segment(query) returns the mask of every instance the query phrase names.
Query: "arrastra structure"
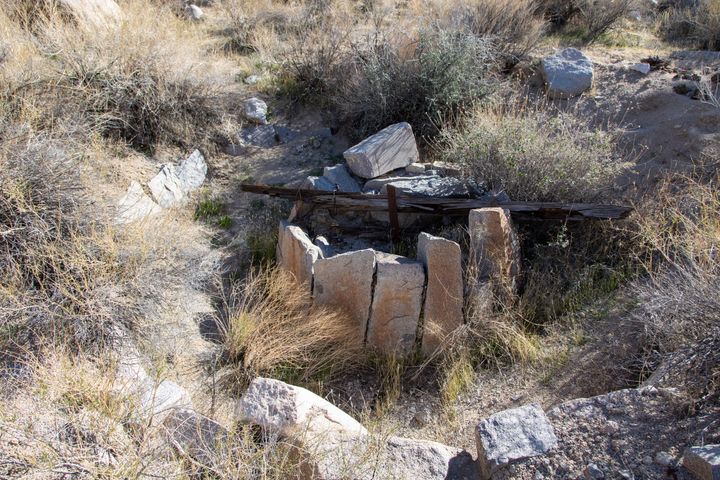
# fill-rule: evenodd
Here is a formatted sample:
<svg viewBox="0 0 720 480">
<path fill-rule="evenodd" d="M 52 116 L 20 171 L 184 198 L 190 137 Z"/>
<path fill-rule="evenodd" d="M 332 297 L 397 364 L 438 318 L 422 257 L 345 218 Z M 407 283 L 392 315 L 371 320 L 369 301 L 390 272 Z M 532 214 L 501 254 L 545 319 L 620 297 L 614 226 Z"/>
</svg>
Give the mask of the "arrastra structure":
<svg viewBox="0 0 720 480">
<path fill-rule="evenodd" d="M 519 245 L 508 211 L 502 208 L 482 208 L 470 211 L 468 222 L 470 236 L 469 269 L 472 273 L 466 282 L 461 247 L 457 242 L 425 233 L 418 234 L 417 259 L 366 249 L 332 255 L 321 237 L 313 243 L 302 228 L 284 221 L 280 223 L 277 256 L 279 266 L 293 274 L 297 281 L 306 285 L 316 304 L 342 309 L 367 346 L 387 354 L 402 356 L 412 354 L 417 344 L 425 356 L 431 355 L 453 331 L 465 323 L 465 307 L 479 300 L 489 306 L 497 292 L 510 292 L 514 290 L 519 270 Z"/>
</svg>

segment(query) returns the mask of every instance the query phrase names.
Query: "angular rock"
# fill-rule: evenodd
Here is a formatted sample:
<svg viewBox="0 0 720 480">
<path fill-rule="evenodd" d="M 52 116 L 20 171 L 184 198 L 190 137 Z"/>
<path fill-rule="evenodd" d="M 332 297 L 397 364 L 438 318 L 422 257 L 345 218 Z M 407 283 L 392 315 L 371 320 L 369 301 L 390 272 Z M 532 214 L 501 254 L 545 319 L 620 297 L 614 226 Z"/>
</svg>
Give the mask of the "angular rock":
<svg viewBox="0 0 720 480">
<path fill-rule="evenodd" d="M 156 201 L 161 207 L 166 208 L 187 202 L 187 195 L 201 186 L 204 182 L 207 171 L 207 165 L 202 154 L 196 150 L 185 160 L 180 165 L 176 167 L 172 164 L 163 165 L 160 172 L 152 179 L 147 183 Z"/>
<path fill-rule="evenodd" d="M 203 19 L 204 15 L 203 10 L 199 6 L 192 4 L 185 6 L 184 13 L 186 18 L 192 21 L 199 21 Z"/>
<path fill-rule="evenodd" d="M 334 255 L 334 251 L 328 240 L 324 236 L 319 236 L 315 239 L 314 244 L 321 250 L 322 256 L 321 258 L 329 258 Z"/>
<path fill-rule="evenodd" d="M 462 180 L 449 177 L 445 178 L 415 179 L 411 178 L 388 183 L 381 188 L 381 193 L 386 194 L 388 185 L 395 186 L 397 192 L 409 196 L 424 196 L 448 198 L 458 197 L 467 198 L 470 194 L 467 185 Z"/>
<path fill-rule="evenodd" d="M 435 162 L 431 164 L 431 170 L 436 170 L 445 176 L 456 177 L 462 177 L 462 171 L 460 167 L 454 164 L 447 162 Z"/>
<path fill-rule="evenodd" d="M 566 48 L 554 55 L 542 60 L 541 72 L 545 81 L 548 95 L 552 98 L 565 99 L 577 96 L 592 87 L 594 73 L 592 61 L 580 51 L 574 48 Z"/>
<path fill-rule="evenodd" d="M 163 424 L 169 442 L 180 456 L 191 459 L 210 471 L 218 472 L 224 458 L 224 452 L 230 440 L 229 431 L 216 422 L 190 409 L 174 409 L 167 416 Z"/>
<path fill-rule="evenodd" d="M 411 164 L 406 167 L 406 171 L 409 173 L 416 174 L 424 174 L 427 169 L 426 164 L 418 163 L 415 163 Z"/>
<path fill-rule="evenodd" d="M 350 174 L 345 165 L 341 165 L 343 164 L 330 167 L 325 167 L 323 173 L 323 177 L 327 179 L 333 186 L 337 186 L 339 192 L 351 192 L 355 193 L 361 191 L 360 187 L 355 179 Z"/>
<path fill-rule="evenodd" d="M 651 70 L 651 65 L 648 63 L 638 63 L 629 67 L 631 71 L 632 70 L 635 71 L 644 75 L 647 75 Z"/>
<path fill-rule="evenodd" d="M 367 344 L 387 354 L 395 354 L 399 356 L 405 356 L 411 353 L 414 346 L 419 319 L 425 278 L 423 264 L 401 256 L 383 253 L 378 253 L 376 280 L 371 313 L 367 331 Z"/>
<path fill-rule="evenodd" d="M 314 283 L 313 292 L 314 302 L 319 305 L 325 305 L 339 308 L 345 311 L 352 322 L 356 325 L 359 339 L 364 338 L 368 320 L 372 298 L 372 288 L 376 262 L 374 249 L 365 249 L 338 255 L 329 258 L 316 260 L 314 267 Z"/>
<path fill-rule="evenodd" d="M 301 189 L 307 189 L 327 191 L 331 192 L 335 191 L 335 185 L 325 177 L 309 176 L 301 185 Z"/>
<path fill-rule="evenodd" d="M 478 269 L 479 278 L 491 280 L 502 287 L 510 291 L 515 291 L 520 268 L 520 255 L 519 242 L 513 226 L 509 210 L 497 207 L 470 210 L 469 216 L 469 228 L 471 247 L 471 254 Z"/>
<path fill-rule="evenodd" d="M 125 195 L 118 201 L 117 208 L 117 214 L 115 220 L 117 224 L 125 224 L 143 220 L 161 212 L 162 208 L 151 199 L 144 191 L 141 185 L 137 181 L 132 181 Z"/>
<path fill-rule="evenodd" d="M 239 135 L 239 139 L 242 146 L 251 146 L 261 148 L 270 148 L 278 145 L 277 133 L 275 127 L 271 125 L 257 125 L 244 128 Z"/>
<path fill-rule="evenodd" d="M 397 182 L 401 182 L 411 180 L 415 181 L 432 180 L 438 180 L 442 177 L 438 175 L 434 175 L 424 174 L 426 175 L 408 176 L 397 176 L 373 179 L 367 181 L 363 186 L 363 193 L 379 192 L 388 184 Z"/>
<path fill-rule="evenodd" d="M 244 114 L 245 118 L 255 123 L 266 125 L 267 123 L 267 106 L 265 102 L 258 98 L 254 97 L 245 101 L 244 106 Z"/>
<path fill-rule="evenodd" d="M 461 248 L 458 243 L 443 238 L 421 233 L 418 238 L 417 257 L 424 265 L 427 273 L 427 284 L 423 312 L 423 334 L 421 346 L 422 353 L 427 356 L 431 355 L 441 344 L 444 338 L 464 323 L 463 317 L 464 291 Z"/>
<path fill-rule="evenodd" d="M 122 11 L 118 4 L 113 0 L 59 0 L 58 4 L 65 10 L 78 20 L 84 27 L 105 28 L 118 25 L 122 19 Z"/>
<path fill-rule="evenodd" d="M 307 285 L 311 284 L 313 276 L 313 267 L 316 261 L 323 256 L 319 248 L 313 244 L 305 232 L 299 227 L 281 220 L 279 228 L 278 243 L 276 254 L 278 266 L 283 269 L 291 273 L 300 284 Z"/>
<path fill-rule="evenodd" d="M 364 178 L 374 178 L 396 169 L 406 167 L 411 164 L 418 162 L 419 156 L 411 126 L 405 122 L 389 126 L 346 151 L 344 155 L 349 167 L 355 175 Z"/>
<path fill-rule="evenodd" d="M 367 431 L 362 425 L 345 412 L 308 390 L 273 379 L 258 377 L 253 380 L 248 389 L 236 405 L 235 414 L 239 422 L 260 426 L 267 435 L 282 438 L 288 438 L 300 436 L 305 438 L 312 437 L 322 438 L 327 435 L 336 434 L 366 435 Z"/>
<path fill-rule="evenodd" d="M 482 421 L 476 429 L 476 435 L 479 471 L 481 480 L 487 480 L 498 470 L 514 461 L 545 454 L 557 445 L 557 440 L 553 428 L 542 409 L 537 405 L 529 405 L 499 412 Z"/>
<path fill-rule="evenodd" d="M 689 447 L 684 451 L 683 460 L 683 466 L 691 472 L 699 480 L 720 480 L 720 445 L 707 445 L 700 447 Z"/>
</svg>

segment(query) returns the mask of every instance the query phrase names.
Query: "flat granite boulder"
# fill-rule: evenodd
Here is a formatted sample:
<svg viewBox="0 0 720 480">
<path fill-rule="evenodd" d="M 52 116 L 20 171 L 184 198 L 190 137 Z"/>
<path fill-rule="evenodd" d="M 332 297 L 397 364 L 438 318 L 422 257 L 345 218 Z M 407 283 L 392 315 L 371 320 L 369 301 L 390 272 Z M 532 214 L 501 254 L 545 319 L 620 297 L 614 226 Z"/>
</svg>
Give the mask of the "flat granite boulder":
<svg viewBox="0 0 720 480">
<path fill-rule="evenodd" d="M 190 458 L 204 468 L 217 473 L 223 461 L 230 439 L 229 431 L 216 422 L 190 409 L 175 409 L 170 412 L 163 423 L 167 439 L 180 457 Z"/>
<path fill-rule="evenodd" d="M 300 227 L 292 225 L 285 221 L 281 221 L 279 226 L 278 243 L 276 252 L 277 262 L 279 267 L 291 273 L 300 284 L 305 284 L 310 285 L 313 277 L 313 266 L 318 259 L 322 257 L 322 253 L 320 249 L 312 243 L 310 239 Z"/>
<path fill-rule="evenodd" d="M 557 440 L 553 428 L 541 407 L 535 404 L 499 412 L 480 422 L 476 430 L 476 437 L 478 457 L 477 461 L 479 468 L 481 480 L 489 480 L 497 470 L 515 461 L 544 454 L 557 445 Z"/>
<path fill-rule="evenodd" d="M 376 282 L 367 336 L 368 346 L 376 348 L 384 353 L 405 356 L 412 352 L 415 341 L 422 303 L 422 297 L 425 280 L 425 275 L 422 263 L 401 256 L 384 253 L 377 253 L 377 265 Z"/>
<path fill-rule="evenodd" d="M 372 299 L 372 289 L 375 266 L 375 251 L 371 249 L 364 249 L 333 256 L 332 258 L 318 259 L 314 266 L 314 283 L 313 292 L 314 302 L 318 305 L 324 305 L 338 308 L 346 312 L 350 320 L 356 327 L 360 339 L 364 338 Z"/>
<path fill-rule="evenodd" d="M 368 179 L 374 178 L 396 169 L 403 168 L 413 163 L 417 163 L 420 157 L 410 123 L 403 122 L 391 125 L 344 152 L 344 157 L 353 173 L 360 177 Z"/>
<path fill-rule="evenodd" d="M 592 60 L 580 51 L 574 48 L 566 48 L 554 55 L 543 59 L 541 67 L 542 75 L 546 85 L 548 96 L 559 99 L 565 99 L 577 96 L 588 90 L 592 87 L 594 72 Z"/>
<path fill-rule="evenodd" d="M 444 338 L 463 324 L 464 285 L 460 245 L 453 241 L 423 233 L 418 236 L 417 257 L 425 267 L 427 275 L 427 284 L 423 312 L 423 322 L 422 353 L 427 356 L 432 354 L 441 344 Z"/>
<path fill-rule="evenodd" d="M 207 165 L 203 156 L 197 149 L 191 155 L 177 166 L 173 164 L 165 164 L 157 175 L 147 183 L 157 203 L 164 208 L 168 208 L 186 203 L 188 198 L 188 194 L 200 187 L 204 182 L 207 172 Z"/>
<path fill-rule="evenodd" d="M 683 466 L 691 472 L 700 480 L 720 480 L 720 445 L 706 445 L 701 447 L 699 446 L 687 448 L 684 452 L 683 457 Z"/>
<path fill-rule="evenodd" d="M 236 405 L 235 414 L 239 422 L 260 426 L 267 435 L 279 438 L 316 438 L 323 439 L 330 434 L 364 435 L 368 432 L 362 425 L 342 410 L 306 389 L 268 378 L 258 377 L 253 380 L 248 389 Z"/>
<path fill-rule="evenodd" d="M 125 195 L 118 201 L 117 208 L 117 214 L 115 218 L 116 223 L 121 224 L 125 224 L 143 220 L 161 212 L 162 208 L 151 199 L 144 191 L 141 185 L 137 181 L 132 181 Z"/>
</svg>

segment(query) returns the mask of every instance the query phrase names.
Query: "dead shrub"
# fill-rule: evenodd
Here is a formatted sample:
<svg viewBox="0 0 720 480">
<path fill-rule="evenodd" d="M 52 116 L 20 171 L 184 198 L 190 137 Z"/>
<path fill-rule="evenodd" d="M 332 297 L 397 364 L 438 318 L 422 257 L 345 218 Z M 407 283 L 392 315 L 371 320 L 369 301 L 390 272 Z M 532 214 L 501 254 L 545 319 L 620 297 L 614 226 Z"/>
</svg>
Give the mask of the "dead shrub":
<svg viewBox="0 0 720 480">
<path fill-rule="evenodd" d="M 592 43 L 609 30 L 621 19 L 629 13 L 634 4 L 634 0 L 573 0 L 569 1 L 555 0 L 541 0 L 541 9 L 555 31 L 564 33 L 568 36 L 579 38 L 583 43 Z"/>
<path fill-rule="evenodd" d="M 701 3 L 696 8 L 670 8 L 661 14 L 658 21 L 658 30 L 661 36 L 667 41 L 695 48 L 707 50 L 720 50 L 720 0 L 708 0 Z"/>
<path fill-rule="evenodd" d="M 479 108 L 469 113 L 465 129 L 447 129 L 442 132 L 436 146 L 439 157 L 446 161 L 460 163 L 478 182 L 485 182 L 493 189 L 506 192 L 514 201 L 591 201 L 604 195 L 611 189 L 615 178 L 626 166 L 618 157 L 613 134 L 589 126 L 572 113 L 553 112 L 537 107 L 526 107 L 512 102 L 510 106 Z"/>
<path fill-rule="evenodd" d="M 452 28 L 465 29 L 479 37 L 489 39 L 493 44 L 498 55 L 504 62 L 506 68 L 512 67 L 535 47 L 544 33 L 545 23 L 539 13 L 540 9 L 537 0 L 523 0 L 512 2 L 496 0 L 479 0 L 454 7 L 456 9 L 446 14 L 452 22 Z"/>
<path fill-rule="evenodd" d="M 225 361 L 232 371 L 228 378 L 232 388 L 241 388 L 257 375 L 266 375 L 293 383 L 306 383 L 315 380 L 326 380 L 361 364 L 363 360 L 363 343 L 362 332 L 341 312 L 313 305 L 307 286 L 298 285 L 292 275 L 273 266 L 250 272 L 247 278 L 238 284 L 225 297 L 226 313 L 224 338 Z"/>
</svg>

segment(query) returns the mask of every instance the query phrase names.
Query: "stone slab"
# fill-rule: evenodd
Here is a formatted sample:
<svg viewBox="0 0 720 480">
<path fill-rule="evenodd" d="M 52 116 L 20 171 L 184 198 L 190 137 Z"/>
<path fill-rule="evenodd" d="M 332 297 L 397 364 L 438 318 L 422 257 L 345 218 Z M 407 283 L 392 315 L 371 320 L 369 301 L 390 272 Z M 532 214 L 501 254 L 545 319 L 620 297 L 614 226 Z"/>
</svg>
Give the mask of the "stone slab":
<svg viewBox="0 0 720 480">
<path fill-rule="evenodd" d="M 447 336 L 464 323 L 463 312 L 464 291 L 461 248 L 458 243 L 422 232 L 418 237 L 417 256 L 425 267 L 427 276 L 427 284 L 423 312 L 423 336 L 421 344 L 422 353 L 427 356 L 431 355 L 442 343 Z"/>
<path fill-rule="evenodd" d="M 706 445 L 701 447 L 701 446 L 690 447 L 685 450 L 683 457 L 683 466 L 691 472 L 699 480 L 720 480 L 720 445 Z"/>
<path fill-rule="evenodd" d="M 350 168 L 355 175 L 368 179 L 377 177 L 393 170 L 406 167 L 411 164 L 419 162 L 419 154 L 410 123 L 403 122 L 391 125 L 344 152 L 344 156 Z"/>
<path fill-rule="evenodd" d="M 388 185 L 393 185 L 399 194 L 403 194 L 409 196 L 434 197 L 441 198 L 469 198 L 470 192 L 465 182 L 456 178 L 448 177 L 446 178 L 433 178 L 425 179 L 411 178 L 390 182 L 384 185 L 381 189 L 382 194 L 386 194 Z"/>
<path fill-rule="evenodd" d="M 368 346 L 390 355 L 404 356 L 412 353 L 415 342 L 416 334 L 420 315 L 425 277 L 424 269 L 422 263 L 400 256 L 378 252 L 377 257 L 377 266 L 376 281 L 368 330 L 367 341 Z"/>
<path fill-rule="evenodd" d="M 515 461 L 545 454 L 557 445 L 557 440 L 553 427 L 540 406 L 534 404 L 499 412 L 482 421 L 476 429 L 476 437 L 478 457 L 477 461 L 481 480 L 488 480 L 500 469 Z"/>
<path fill-rule="evenodd" d="M 338 255 L 329 258 L 316 260 L 314 267 L 314 286 L 313 290 L 314 302 L 318 305 L 324 305 L 341 309 L 347 313 L 349 320 L 357 327 L 360 337 L 364 338 L 371 306 L 373 281 L 376 262 L 374 249 L 364 249 Z"/>
<path fill-rule="evenodd" d="M 320 249 L 314 245 L 304 231 L 298 226 L 292 225 L 285 221 L 281 221 L 279 226 L 278 243 L 276 255 L 278 266 L 283 269 L 291 273 L 300 284 L 305 284 L 310 285 L 313 277 L 313 265 L 322 255 Z"/>
<path fill-rule="evenodd" d="M 519 241 L 512 222 L 509 210 L 498 207 L 492 207 L 471 210 L 469 214 L 469 229 L 471 248 L 471 254 L 478 268 L 479 279 L 492 281 L 506 290 L 514 292 L 517 286 L 517 281 L 520 270 L 520 254 Z"/>
<path fill-rule="evenodd" d="M 394 176 L 368 180 L 363 186 L 363 192 L 366 193 L 377 192 L 379 193 L 387 184 L 411 180 L 417 181 L 426 180 L 437 180 L 441 178 L 439 175 L 433 175 L 424 174 L 420 175 Z"/>
</svg>

